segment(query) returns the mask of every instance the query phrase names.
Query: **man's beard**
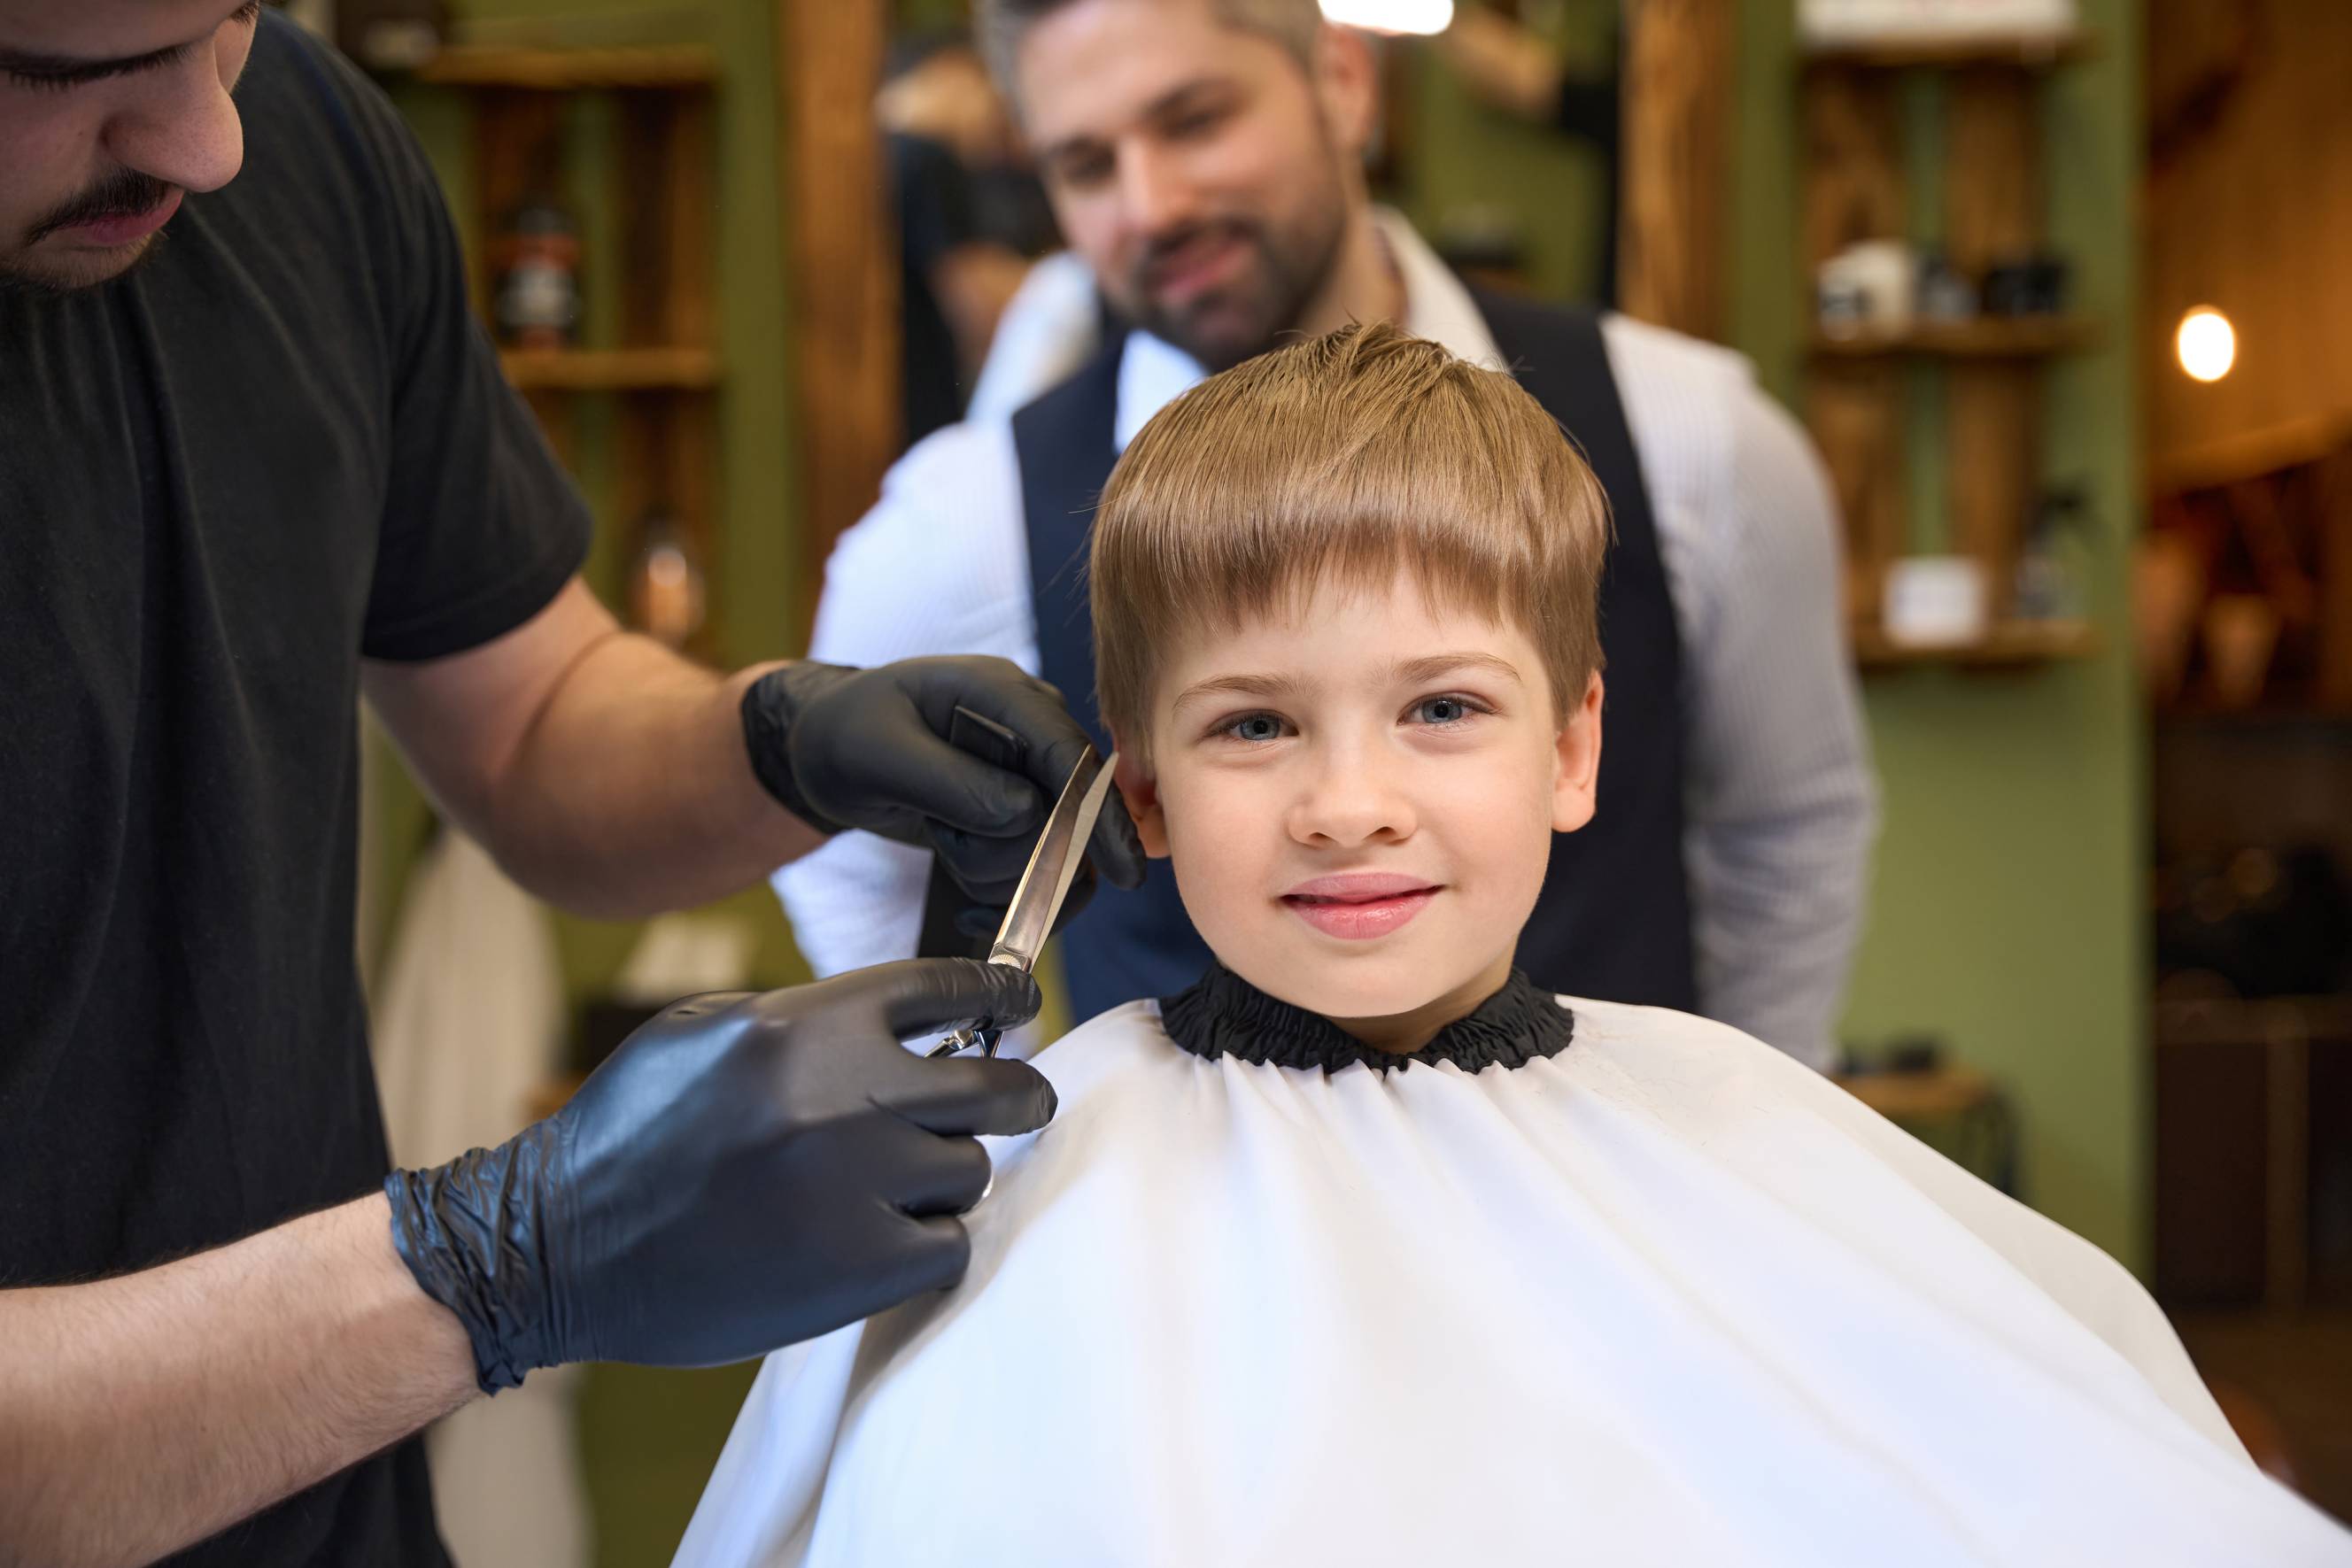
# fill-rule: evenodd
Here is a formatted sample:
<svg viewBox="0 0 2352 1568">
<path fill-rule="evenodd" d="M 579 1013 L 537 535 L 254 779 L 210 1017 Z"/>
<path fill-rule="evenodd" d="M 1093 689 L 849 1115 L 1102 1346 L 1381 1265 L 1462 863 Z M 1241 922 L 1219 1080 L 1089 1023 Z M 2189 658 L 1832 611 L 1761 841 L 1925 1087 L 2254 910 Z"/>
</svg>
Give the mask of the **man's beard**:
<svg viewBox="0 0 2352 1568">
<path fill-rule="evenodd" d="M 58 207 L 28 227 L 15 256 L 27 256 L 40 241 L 54 234 L 97 220 L 151 212 L 170 198 L 175 187 L 152 176 L 124 169 Z M 0 256 L 0 293 L 52 297 L 69 295 L 115 280 L 142 266 L 163 244 L 164 233 L 159 230 L 145 240 L 132 261 L 98 277 L 76 278 L 36 269 L 11 256 Z"/>
<path fill-rule="evenodd" d="M 1157 238 L 1130 271 L 1122 305 L 1135 325 L 1184 350 L 1212 374 L 1271 350 L 1283 333 L 1296 329 L 1312 298 L 1325 285 L 1335 262 L 1345 228 L 1345 201 L 1335 184 L 1285 229 L 1277 232 L 1256 219 L 1238 216 L 1205 220 Z M 1191 243 L 1220 236 L 1249 247 L 1255 260 L 1241 276 L 1180 306 L 1164 308 L 1155 303 L 1150 285 L 1154 271 Z"/>
</svg>

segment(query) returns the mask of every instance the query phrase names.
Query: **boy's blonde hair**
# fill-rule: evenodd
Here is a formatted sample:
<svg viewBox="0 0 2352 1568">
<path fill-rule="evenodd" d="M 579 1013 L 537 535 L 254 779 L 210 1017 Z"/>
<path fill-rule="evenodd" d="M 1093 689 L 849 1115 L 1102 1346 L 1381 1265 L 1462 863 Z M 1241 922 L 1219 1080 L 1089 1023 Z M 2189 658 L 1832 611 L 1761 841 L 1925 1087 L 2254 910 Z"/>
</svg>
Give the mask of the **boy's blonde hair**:
<svg viewBox="0 0 2352 1568">
<path fill-rule="evenodd" d="M 1232 629 L 1249 618 L 1297 611 L 1323 583 L 1385 591 L 1400 566 L 1411 571 L 1436 611 L 1475 613 L 1518 626 L 1540 650 L 1559 719 L 1565 723 L 1601 663 L 1596 591 L 1611 530 L 1606 497 L 1591 470 L 1546 411 L 1507 373 L 1480 369 L 1384 322 L 1279 348 L 1209 379 L 1160 410 L 1129 444 L 1106 486 L 1092 532 L 1090 588 L 1100 714 L 1125 748 L 1145 752 L 1158 652 L 1189 632 Z"/>
</svg>

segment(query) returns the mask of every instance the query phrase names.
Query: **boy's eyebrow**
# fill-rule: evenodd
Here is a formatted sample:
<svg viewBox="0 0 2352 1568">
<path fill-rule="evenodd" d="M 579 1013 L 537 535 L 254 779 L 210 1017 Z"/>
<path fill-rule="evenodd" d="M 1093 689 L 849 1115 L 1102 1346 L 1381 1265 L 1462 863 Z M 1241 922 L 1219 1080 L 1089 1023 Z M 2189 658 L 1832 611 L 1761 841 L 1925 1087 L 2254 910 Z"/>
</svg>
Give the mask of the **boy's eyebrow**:
<svg viewBox="0 0 2352 1568">
<path fill-rule="evenodd" d="M 1499 656 L 1477 651 L 1465 651 L 1422 656 L 1392 665 L 1391 679 L 1397 685 L 1433 683 L 1446 675 L 1468 670 L 1483 671 L 1520 684 L 1523 679 L 1516 666 Z M 1282 675 L 1238 673 L 1213 676 L 1193 684 L 1178 695 L 1171 706 L 1180 710 L 1189 703 L 1214 696 L 1237 696 L 1275 701 L 1296 695 L 1301 686 L 1295 679 Z"/>
<path fill-rule="evenodd" d="M 1404 661 L 1395 666 L 1395 678 L 1400 684 L 1415 685 L 1465 669 L 1477 669 L 1518 682 L 1523 679 L 1517 667 L 1502 657 L 1481 652 L 1465 651 L 1458 653 L 1435 654 Z"/>
<path fill-rule="evenodd" d="M 1191 702 L 1214 696 L 1239 696 L 1274 700 L 1295 695 L 1299 684 L 1288 677 L 1270 674 L 1233 674 L 1210 677 L 1189 686 L 1175 698 L 1171 706 L 1180 709 Z"/>
</svg>

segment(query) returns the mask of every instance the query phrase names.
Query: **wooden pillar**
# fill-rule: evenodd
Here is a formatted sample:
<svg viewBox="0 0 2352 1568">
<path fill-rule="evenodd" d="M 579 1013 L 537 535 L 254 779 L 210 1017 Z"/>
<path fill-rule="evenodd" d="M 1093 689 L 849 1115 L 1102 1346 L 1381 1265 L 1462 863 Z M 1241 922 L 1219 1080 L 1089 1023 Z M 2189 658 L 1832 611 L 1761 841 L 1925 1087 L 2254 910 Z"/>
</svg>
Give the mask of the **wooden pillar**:
<svg viewBox="0 0 2352 1568">
<path fill-rule="evenodd" d="M 1845 607 L 1850 625 L 1871 628 L 1878 622 L 1886 567 L 1906 549 L 1903 367 L 1892 356 L 1819 359 L 1808 379 L 1805 417 L 1833 480 L 1845 535 Z M 1820 264 L 1855 243 L 1900 237 L 1906 228 L 1906 196 L 1892 78 L 1884 73 L 1826 69 L 1815 72 L 1804 95 L 1803 224 L 1805 287 L 1810 289 Z M 1813 314 L 1808 300 L 1801 312 L 1809 321 Z"/>
<path fill-rule="evenodd" d="M 625 279 L 619 329 L 625 348 L 710 350 L 717 349 L 714 105 L 702 92 L 631 92 L 619 95 L 620 147 L 613 175 L 614 210 L 642 214 L 622 235 Z M 719 463 L 715 397 L 708 387 L 638 389 L 622 393 L 616 407 L 616 525 L 626 560 L 634 561 L 646 544 L 645 527 L 656 517 L 666 517 L 700 565 L 707 596 L 700 627 L 687 648 L 714 661 L 724 657 L 717 638 L 725 574 L 719 570 L 717 479 Z"/>
<path fill-rule="evenodd" d="M 1629 37 L 1624 67 L 1623 179 L 1621 200 L 1621 303 L 1630 315 L 1699 337 L 1720 340 L 1725 323 L 1725 265 L 1728 229 L 1728 134 L 1733 96 L 1734 0 L 1629 0 Z"/>
<path fill-rule="evenodd" d="M 780 160 L 789 272 L 785 277 L 793 353 L 806 604 L 813 607 L 833 539 L 871 506 L 900 435 L 898 263 L 872 100 L 880 78 L 889 12 L 883 0 L 782 0 L 778 9 L 779 89 L 785 141 Z"/>
<path fill-rule="evenodd" d="M 1949 366 L 1947 392 L 1949 515 L 1952 548 L 1980 561 L 1988 575 L 1988 607 L 1997 621 L 2010 612 L 2023 532 L 2040 483 L 2038 439 L 2042 378 L 2039 364 L 2021 360 L 1956 361 Z M 1954 73 L 1947 99 L 1946 238 L 1951 261 L 1965 276 L 1981 278 L 1990 267 L 2040 249 L 2042 218 L 2037 78 L 2015 68 L 1983 67 Z"/>
</svg>

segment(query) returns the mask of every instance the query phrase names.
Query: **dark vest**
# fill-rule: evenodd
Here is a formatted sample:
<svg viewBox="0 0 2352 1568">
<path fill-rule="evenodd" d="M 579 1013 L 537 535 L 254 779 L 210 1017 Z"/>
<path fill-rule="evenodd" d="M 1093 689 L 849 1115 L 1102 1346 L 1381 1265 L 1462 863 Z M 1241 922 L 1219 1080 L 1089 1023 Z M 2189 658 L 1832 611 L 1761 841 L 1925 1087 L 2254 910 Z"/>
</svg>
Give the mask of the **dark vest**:
<svg viewBox="0 0 2352 1568">
<path fill-rule="evenodd" d="M 1595 820 L 1581 831 L 1555 836 L 1544 887 L 1517 947 L 1517 964 L 1546 990 L 1695 1011 L 1693 943 L 1682 849 L 1684 775 L 1680 691 L 1681 649 L 1648 500 L 1596 317 L 1482 294 L 1477 301 L 1502 354 L 1524 385 L 1577 441 L 1612 501 L 1616 529 L 1599 597 L 1607 669 L 1604 738 Z M 1042 677 L 1064 692 L 1104 753 L 1110 748 L 1097 712 L 1086 564 L 1093 509 L 1116 461 L 1114 423 L 1122 343 L 1114 343 L 1082 371 L 1014 415 Z M 1212 963 L 1163 865 L 1134 893 L 1102 887 L 1058 937 L 1075 1021 L 1139 998 L 1171 996 L 1194 983 Z"/>
</svg>

